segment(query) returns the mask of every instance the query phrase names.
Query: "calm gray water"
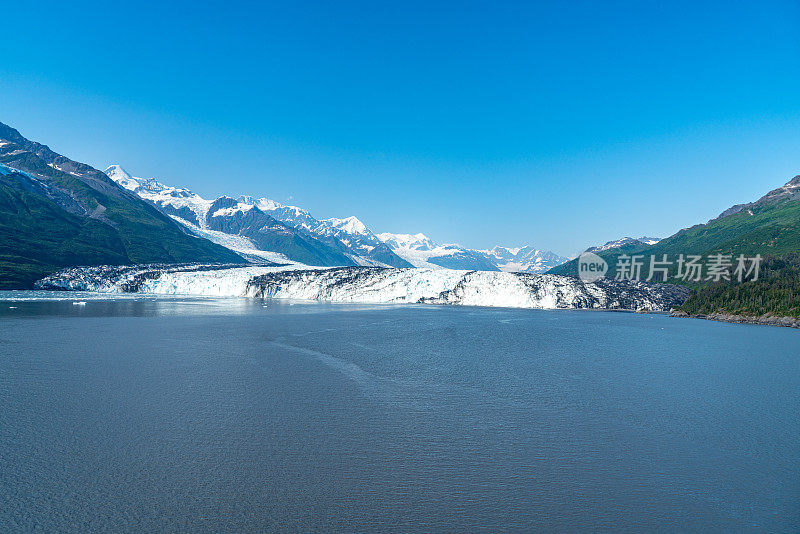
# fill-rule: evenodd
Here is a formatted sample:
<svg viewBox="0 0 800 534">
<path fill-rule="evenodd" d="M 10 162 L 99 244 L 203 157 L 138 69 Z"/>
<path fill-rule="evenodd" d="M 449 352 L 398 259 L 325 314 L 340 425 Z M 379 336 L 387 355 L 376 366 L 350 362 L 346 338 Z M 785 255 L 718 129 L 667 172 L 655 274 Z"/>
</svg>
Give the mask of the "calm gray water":
<svg viewBox="0 0 800 534">
<path fill-rule="evenodd" d="M 0 531 L 174 531 L 191 532 L 330 531 L 466 531 L 793 532 L 800 526 L 800 331 L 620 313 L 431 307 L 295 305 L 243 300 L 127 299 L 111 301 L 0 302 Z"/>
</svg>

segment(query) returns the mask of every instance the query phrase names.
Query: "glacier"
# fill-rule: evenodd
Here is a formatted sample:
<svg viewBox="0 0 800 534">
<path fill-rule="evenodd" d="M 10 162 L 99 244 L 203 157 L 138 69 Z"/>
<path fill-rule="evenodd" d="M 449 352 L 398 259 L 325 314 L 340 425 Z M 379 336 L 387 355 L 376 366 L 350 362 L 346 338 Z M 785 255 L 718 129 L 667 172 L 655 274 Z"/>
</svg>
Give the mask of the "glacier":
<svg viewBox="0 0 800 534">
<path fill-rule="evenodd" d="M 598 309 L 665 312 L 684 302 L 689 291 L 681 286 L 603 279 L 589 284 L 569 276 L 505 272 L 407 268 L 353 267 L 322 268 L 293 265 L 268 266 L 258 265 L 196 265 L 155 265 L 80 267 L 64 269 L 37 282 L 36 289 L 148 294 L 287 299 L 333 302 L 371 303 L 448 304 L 452 305 L 552 309 Z"/>
</svg>

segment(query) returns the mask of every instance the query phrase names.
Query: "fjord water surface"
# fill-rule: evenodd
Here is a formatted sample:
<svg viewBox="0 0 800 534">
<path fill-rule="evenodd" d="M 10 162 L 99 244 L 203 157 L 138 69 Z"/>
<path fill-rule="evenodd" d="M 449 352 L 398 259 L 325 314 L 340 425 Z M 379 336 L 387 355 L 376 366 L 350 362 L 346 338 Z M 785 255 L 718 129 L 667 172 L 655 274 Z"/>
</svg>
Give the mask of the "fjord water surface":
<svg viewBox="0 0 800 534">
<path fill-rule="evenodd" d="M 790 532 L 800 528 L 800 331 L 623 313 L 466 308 L 431 306 L 343 306 L 246 300 L 148 299 L 26 301 L 17 292 L 0 307 L 0 531 L 175 531 L 192 532 L 315 531 L 649 531 Z"/>
</svg>

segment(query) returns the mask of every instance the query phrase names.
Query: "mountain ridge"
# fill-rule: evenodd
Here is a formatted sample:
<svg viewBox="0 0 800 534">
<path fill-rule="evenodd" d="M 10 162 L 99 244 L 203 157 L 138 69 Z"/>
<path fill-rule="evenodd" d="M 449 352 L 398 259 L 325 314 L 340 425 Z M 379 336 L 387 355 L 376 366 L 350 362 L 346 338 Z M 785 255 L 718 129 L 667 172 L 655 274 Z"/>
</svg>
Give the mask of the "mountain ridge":
<svg viewBox="0 0 800 534">
<path fill-rule="evenodd" d="M 11 126 L 0 123 L 0 164 L 4 165 L 0 177 L 0 233 L 0 288 L 30 288 L 36 279 L 65 266 L 81 265 L 161 262 L 166 263 L 206 262 L 235 263 L 244 261 L 240 256 L 223 247 L 191 235 L 170 218 L 118 186 L 99 170 L 56 153 L 45 145 L 27 139 Z"/>
<path fill-rule="evenodd" d="M 454 244 L 438 245 L 422 234 L 415 236 L 387 233 L 375 234 L 356 216 L 340 218 L 317 219 L 303 208 L 285 205 L 269 198 L 244 195 L 237 197 L 221 196 L 214 200 L 207 200 L 187 189 L 167 186 L 154 179 L 135 178 L 119 165 L 111 165 L 105 171 L 113 181 L 147 200 L 188 227 L 194 233 L 231 247 L 246 257 L 265 252 L 280 253 L 285 261 L 324 266 L 351 266 L 424 267 L 492 271 L 529 272 L 535 273 L 542 272 L 567 259 L 548 251 L 543 251 L 527 246 L 513 249 L 497 246 L 490 250 L 474 250 Z M 294 232 L 298 239 L 308 241 L 308 248 L 331 251 L 340 255 L 321 260 L 298 254 L 296 241 L 289 249 L 259 236 L 268 231 L 271 224 L 273 231 Z M 260 213 L 263 214 L 260 225 L 239 223 Z M 238 244 L 230 242 L 229 236 L 245 238 L 250 243 Z M 225 236 L 210 233 L 210 231 L 222 232 Z M 419 244 L 420 235 L 425 244 Z"/>
<path fill-rule="evenodd" d="M 521 247 L 512 248 L 496 246 L 488 250 L 470 249 L 457 244 L 437 244 L 424 234 L 395 234 L 386 232 L 377 235 L 380 239 L 389 245 L 398 254 L 417 267 L 517 272 L 540 273 L 568 260 L 550 251 L 543 251 L 526 245 Z"/>
<path fill-rule="evenodd" d="M 784 185 L 772 190 L 753 202 L 733 206 L 707 222 L 682 229 L 652 245 L 641 243 L 629 243 L 616 248 L 597 253 L 609 263 L 608 276 L 614 276 L 618 259 L 623 254 L 644 256 L 646 269 L 650 255 L 660 258 L 665 254 L 674 260 L 679 254 L 707 256 L 713 254 L 737 255 L 742 254 L 752 257 L 756 255 L 780 257 L 800 250 L 800 176 L 795 176 Z M 577 260 L 573 260 L 548 271 L 553 274 L 577 275 Z"/>
<path fill-rule="evenodd" d="M 249 252 L 257 251 L 279 253 L 285 261 L 321 266 L 346 266 L 369 265 L 400 267 L 410 266 L 375 237 L 359 220 L 354 218 L 321 220 L 316 219 L 305 210 L 292 206 L 287 206 L 266 198 L 220 196 L 213 200 L 205 199 L 187 189 L 167 186 L 154 179 L 136 178 L 116 164 L 108 167 L 106 173 L 112 180 L 138 195 L 169 215 L 180 219 L 193 233 L 221 242 L 227 239 L 207 231 L 215 231 L 249 240 L 252 247 Z"/>
</svg>

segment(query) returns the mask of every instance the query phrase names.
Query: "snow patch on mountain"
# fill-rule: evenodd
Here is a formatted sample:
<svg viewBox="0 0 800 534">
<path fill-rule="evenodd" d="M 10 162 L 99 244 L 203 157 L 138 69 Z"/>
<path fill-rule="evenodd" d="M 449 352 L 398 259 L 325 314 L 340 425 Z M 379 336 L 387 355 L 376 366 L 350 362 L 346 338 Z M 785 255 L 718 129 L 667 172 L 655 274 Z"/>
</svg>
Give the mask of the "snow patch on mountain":
<svg viewBox="0 0 800 534">
<path fill-rule="evenodd" d="M 249 261 L 258 264 L 265 263 L 271 263 L 295 265 L 301 265 L 291 260 L 284 255 L 276 252 L 260 250 L 256 246 L 251 240 L 246 237 L 227 233 L 221 231 L 204 228 L 199 227 L 177 216 L 170 215 L 170 217 L 183 226 L 192 234 L 209 240 L 236 252 Z"/>
<path fill-rule="evenodd" d="M 245 213 L 249 211 L 255 207 L 241 202 L 232 207 L 221 208 L 215 211 L 210 215 L 213 217 L 222 217 L 231 216 L 237 213 Z"/>
</svg>

